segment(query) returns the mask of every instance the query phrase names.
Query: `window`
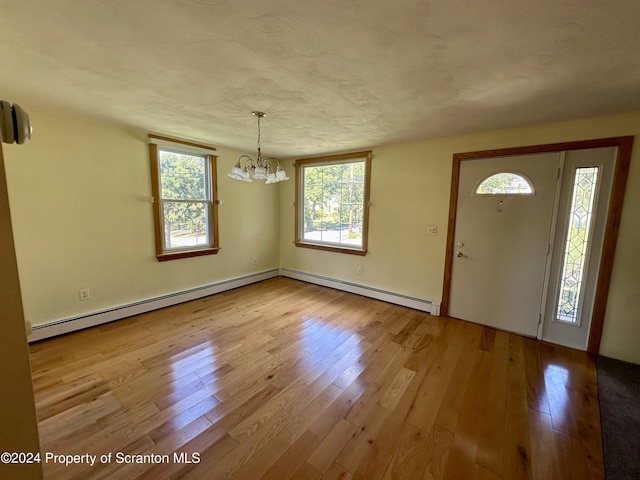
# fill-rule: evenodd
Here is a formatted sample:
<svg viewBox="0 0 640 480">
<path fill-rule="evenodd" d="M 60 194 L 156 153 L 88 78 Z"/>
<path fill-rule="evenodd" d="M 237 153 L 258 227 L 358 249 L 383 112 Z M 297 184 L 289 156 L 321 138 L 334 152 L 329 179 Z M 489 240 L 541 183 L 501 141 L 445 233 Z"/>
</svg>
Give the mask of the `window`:
<svg viewBox="0 0 640 480">
<path fill-rule="evenodd" d="M 371 157 L 371 151 L 296 160 L 296 245 L 300 247 L 312 248 L 359 255 L 365 255 L 367 251 L 367 242 Z"/>
<path fill-rule="evenodd" d="M 556 320 L 572 324 L 579 325 L 584 285 L 589 247 L 592 235 L 592 227 L 597 193 L 598 167 L 578 167 L 575 172 L 569 220 L 567 227 L 560 290 L 556 313 Z"/>
<path fill-rule="evenodd" d="M 161 261 L 204 255 L 215 254 L 219 250 L 217 220 L 216 181 L 216 150 L 206 146 L 150 135 L 149 139 L 155 231 L 156 257 Z"/>
<path fill-rule="evenodd" d="M 510 172 L 501 172 L 490 176 L 481 182 L 474 192 L 474 195 L 530 195 L 534 193 L 532 183 L 522 174 Z"/>
</svg>

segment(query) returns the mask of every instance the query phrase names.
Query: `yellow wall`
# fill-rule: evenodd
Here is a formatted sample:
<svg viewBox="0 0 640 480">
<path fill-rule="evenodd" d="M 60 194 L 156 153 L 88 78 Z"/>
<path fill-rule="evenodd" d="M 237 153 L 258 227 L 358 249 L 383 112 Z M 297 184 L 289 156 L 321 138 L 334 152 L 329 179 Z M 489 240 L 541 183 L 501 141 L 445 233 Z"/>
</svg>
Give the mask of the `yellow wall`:
<svg viewBox="0 0 640 480">
<path fill-rule="evenodd" d="M 373 153 L 369 255 L 361 257 L 297 248 L 293 245 L 294 181 L 284 182 L 278 185 L 246 184 L 231 180 L 226 175 L 240 153 L 222 148 L 218 163 L 221 251 L 218 255 L 159 263 L 154 254 L 148 154 L 145 133 L 92 119 L 27 107 L 34 125 L 34 138 L 23 146 L 8 145 L 4 148 L 17 252 L 26 318 L 35 325 L 149 298 L 279 266 L 345 280 L 437 302 L 441 301 L 452 155 L 459 152 L 627 135 L 640 136 L 640 113 L 590 119 L 374 148 Z M 601 350 L 604 355 L 640 363 L 640 294 L 640 256 L 636 254 L 635 242 L 640 236 L 640 218 L 631 207 L 640 204 L 639 138 L 633 153 Z M 82 303 L 78 298 L 79 288 L 90 287 L 92 299 Z M 437 225 L 438 236 L 426 236 L 426 225 Z M 291 161 L 283 164 L 293 178 Z M 356 267 L 363 266 L 363 276 L 356 275 Z M 253 252 L 257 252 L 258 264 L 253 266 Z"/>
<path fill-rule="evenodd" d="M 30 366 L 20 292 L 20 288 L 13 240 L 2 149 L 0 142 L 0 322 L 0 376 L 3 390 L 0 396 L 0 452 L 39 452 L 38 434 Z M 42 471 L 39 463 L 20 465 L 0 463 L 0 479 L 35 479 L 42 478 Z"/>
<path fill-rule="evenodd" d="M 453 153 L 628 135 L 637 136 L 633 152 L 616 256 L 600 354 L 640 364 L 640 256 L 637 252 L 637 244 L 640 239 L 640 217 L 635 209 L 640 202 L 640 113 L 598 118 L 424 141 L 415 143 L 377 148 L 373 150 L 369 241 L 370 252 L 364 257 L 297 248 L 291 243 L 294 237 L 294 183 L 290 182 L 281 185 L 281 266 L 375 287 L 436 302 L 441 302 L 451 178 L 452 157 Z M 426 225 L 437 225 L 438 236 L 426 236 Z M 362 266 L 363 276 L 356 275 L 357 266 Z"/>
<path fill-rule="evenodd" d="M 79 315 L 208 284 L 258 271 L 279 267 L 279 190 L 277 186 L 234 181 L 226 175 L 241 153 L 219 148 L 218 167 L 219 221 L 221 251 L 216 255 L 162 262 L 155 259 L 149 159 L 146 133 L 91 119 L 51 112 L 25 106 L 34 128 L 33 138 L 22 146 L 6 145 L 5 152 L 10 198 L 25 313 L 26 318 L 34 325 Z M 78 289 L 90 287 L 91 300 L 79 301 Z"/>
</svg>

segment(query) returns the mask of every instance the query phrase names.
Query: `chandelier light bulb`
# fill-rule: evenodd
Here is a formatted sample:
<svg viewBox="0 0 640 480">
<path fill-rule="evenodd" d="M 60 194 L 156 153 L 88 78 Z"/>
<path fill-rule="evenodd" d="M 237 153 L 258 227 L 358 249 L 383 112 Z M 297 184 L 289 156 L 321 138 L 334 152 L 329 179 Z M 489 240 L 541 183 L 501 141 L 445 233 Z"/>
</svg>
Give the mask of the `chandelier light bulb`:
<svg viewBox="0 0 640 480">
<path fill-rule="evenodd" d="M 257 159 L 255 160 L 251 157 L 247 155 L 241 155 L 235 165 L 227 175 L 231 178 L 242 181 L 251 182 L 250 176 L 256 179 L 263 180 L 268 184 L 276 183 L 290 179 L 277 161 L 277 165 L 275 174 L 270 163 L 270 159 L 262 157 L 261 148 L 261 137 L 260 120 L 267 114 L 257 111 L 251 113 L 257 117 L 258 140 L 257 143 Z"/>
</svg>

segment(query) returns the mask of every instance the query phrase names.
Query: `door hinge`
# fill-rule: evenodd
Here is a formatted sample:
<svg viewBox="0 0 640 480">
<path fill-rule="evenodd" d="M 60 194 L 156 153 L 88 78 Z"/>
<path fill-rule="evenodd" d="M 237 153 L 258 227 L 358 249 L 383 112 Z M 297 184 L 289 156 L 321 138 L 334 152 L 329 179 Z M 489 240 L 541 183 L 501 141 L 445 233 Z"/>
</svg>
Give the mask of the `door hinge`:
<svg viewBox="0 0 640 480">
<path fill-rule="evenodd" d="M 559 166 L 557 170 L 557 175 L 556 179 L 559 179 L 560 177 L 561 172 L 561 168 Z"/>
</svg>

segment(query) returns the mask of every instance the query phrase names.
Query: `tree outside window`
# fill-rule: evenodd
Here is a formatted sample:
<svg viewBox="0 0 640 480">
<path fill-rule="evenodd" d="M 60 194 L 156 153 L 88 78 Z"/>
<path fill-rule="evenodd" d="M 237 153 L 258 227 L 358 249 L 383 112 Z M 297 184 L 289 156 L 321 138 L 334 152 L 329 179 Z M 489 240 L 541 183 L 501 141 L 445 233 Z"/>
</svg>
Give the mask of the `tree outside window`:
<svg viewBox="0 0 640 480">
<path fill-rule="evenodd" d="M 370 151 L 357 153 L 298 160 L 296 166 L 298 199 L 296 216 L 297 224 L 296 246 L 314 248 L 364 255 L 367 248 L 367 234 L 370 158 Z"/>
<path fill-rule="evenodd" d="M 184 152 L 178 143 L 170 148 L 151 143 L 150 148 L 153 181 L 154 207 L 154 217 L 156 221 L 156 255 L 159 260 L 164 260 L 217 253 L 217 220 L 215 199 L 215 157 L 208 154 L 193 153 L 194 147 Z"/>
</svg>

